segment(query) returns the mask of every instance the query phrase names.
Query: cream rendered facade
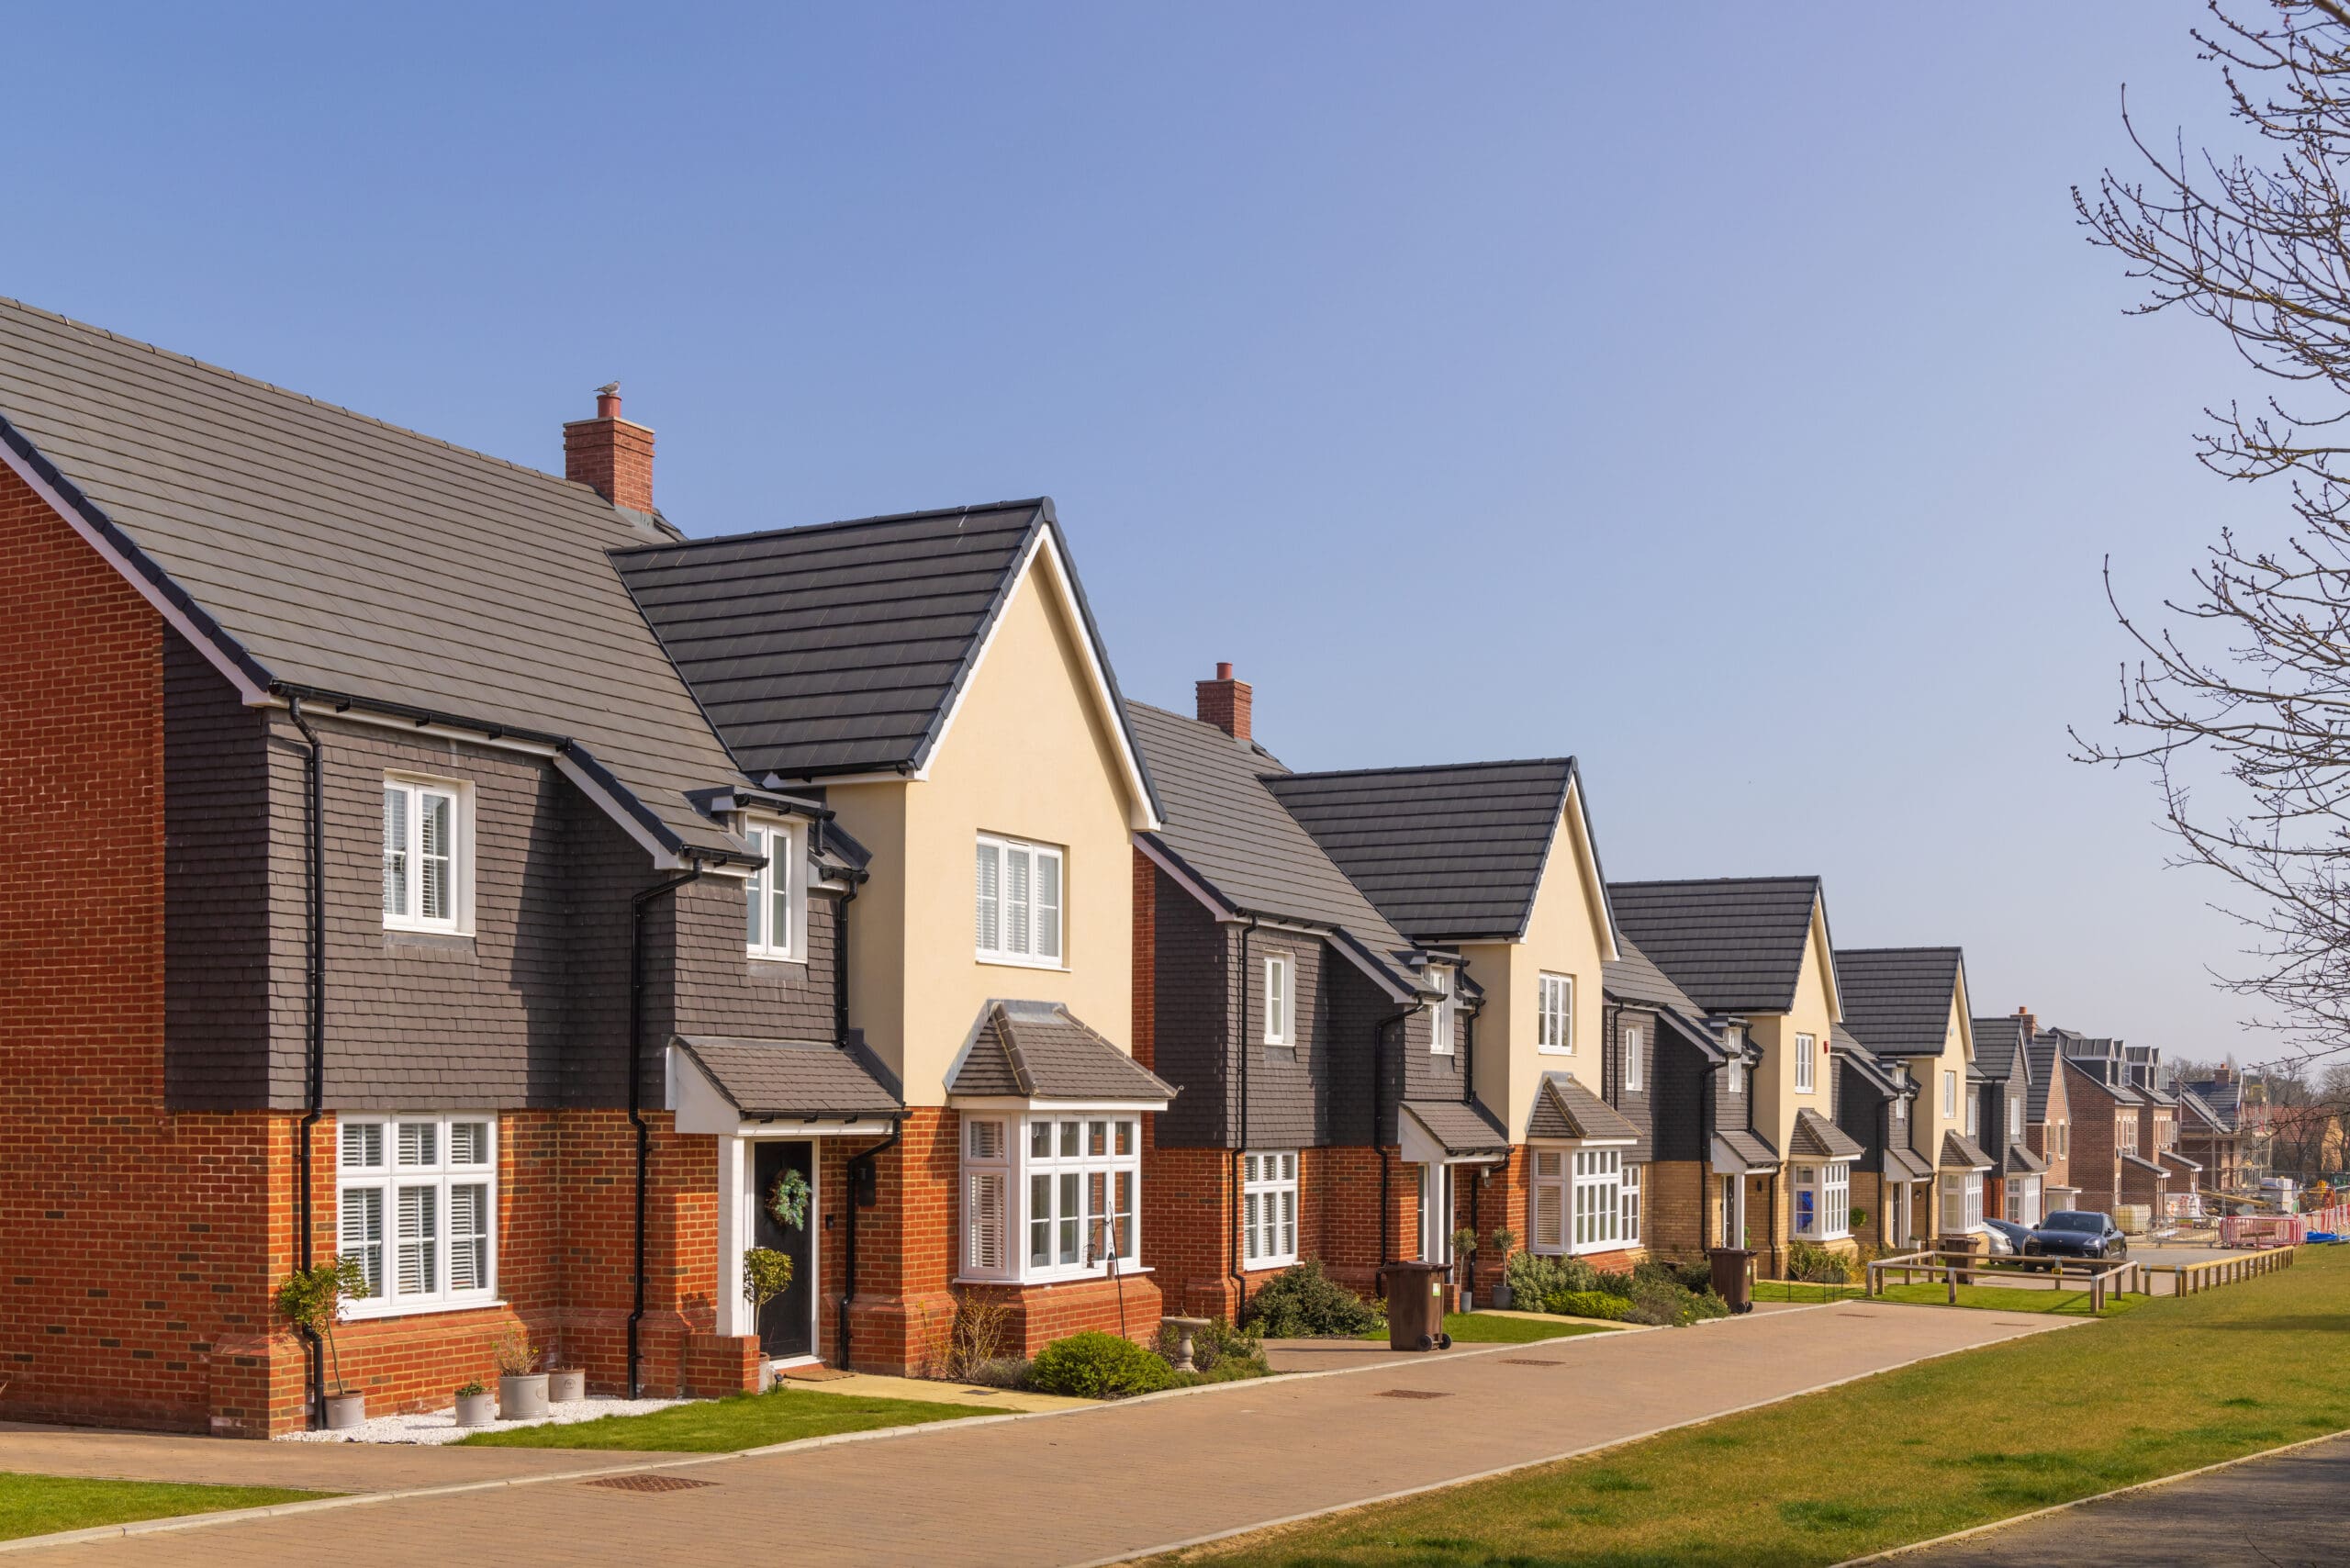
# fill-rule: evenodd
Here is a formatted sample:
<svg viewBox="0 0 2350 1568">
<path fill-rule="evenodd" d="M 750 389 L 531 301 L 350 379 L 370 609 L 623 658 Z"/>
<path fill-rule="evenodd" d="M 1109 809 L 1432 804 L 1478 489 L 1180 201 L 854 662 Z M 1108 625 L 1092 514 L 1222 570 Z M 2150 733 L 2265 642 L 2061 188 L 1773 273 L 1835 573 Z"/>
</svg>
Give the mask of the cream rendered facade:
<svg viewBox="0 0 2350 1568">
<path fill-rule="evenodd" d="M 850 1009 L 872 1049 L 899 1072 L 909 1106 L 943 1106 L 946 1076 L 967 1044 L 986 1002 L 999 998 L 1057 1002 L 1124 1049 L 1132 1049 L 1133 833 L 1158 825 L 1058 552 L 1042 534 L 985 644 L 926 767 L 913 778 L 832 784 L 826 797 L 841 825 L 874 852 L 875 876 L 858 893 L 849 959 Z M 1064 853 L 1062 959 L 1052 966 L 980 960 L 975 935 L 975 849 L 982 834 L 1057 847 Z"/>
<path fill-rule="evenodd" d="M 1485 990 L 1485 1002 L 1477 1020 L 1476 1093 L 1504 1122 L 1515 1142 L 1523 1139 L 1541 1076 L 1550 1072 L 1569 1072 L 1595 1094 L 1602 1093 L 1602 963 L 1619 957 L 1577 780 L 1571 782 L 1523 935 L 1516 941 L 1463 944 L 1460 949 L 1471 978 Z M 1539 1047 L 1539 985 L 1543 974 L 1564 975 L 1572 979 L 1571 1052 L 1550 1053 Z"/>
<path fill-rule="evenodd" d="M 1967 1080 L 1968 1068 L 1974 1058 L 1970 1017 L 1963 971 L 1954 992 L 1942 1050 L 1935 1057 L 1913 1056 L 1904 1058 L 1919 1089 L 1910 1113 L 1911 1149 L 1929 1164 L 1939 1166 L 1944 1133 L 1954 1131 L 1965 1137 L 1967 1107 L 1973 1097 Z M 1953 1114 L 1944 1114 L 1946 1080 L 1955 1085 L 1956 1098 Z"/>
<path fill-rule="evenodd" d="M 1749 1091 L 1754 1097 L 1753 1127 L 1784 1159 L 1789 1149 L 1796 1112 L 1807 1108 L 1828 1117 L 1831 1107 L 1830 1070 L 1827 1053 L 1830 1025 L 1841 1020 L 1823 900 L 1815 902 L 1793 1003 L 1785 1014 L 1746 1014 L 1748 1037 L 1762 1048 L 1762 1059 L 1750 1075 Z M 1796 1088 L 1796 1036 L 1808 1034 L 1813 1043 L 1813 1082 L 1807 1091 Z"/>
</svg>

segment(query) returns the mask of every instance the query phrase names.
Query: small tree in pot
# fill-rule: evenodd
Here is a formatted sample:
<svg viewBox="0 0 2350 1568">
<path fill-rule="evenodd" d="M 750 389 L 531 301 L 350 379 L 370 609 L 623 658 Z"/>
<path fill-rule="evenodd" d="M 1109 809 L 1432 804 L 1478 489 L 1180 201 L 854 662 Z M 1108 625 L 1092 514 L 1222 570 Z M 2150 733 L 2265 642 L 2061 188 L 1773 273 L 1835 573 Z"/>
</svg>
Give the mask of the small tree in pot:
<svg viewBox="0 0 2350 1568">
<path fill-rule="evenodd" d="M 1475 1260 L 1479 1238 L 1473 1228 L 1465 1226 L 1455 1229 L 1451 1238 L 1453 1258 L 1461 1287 L 1461 1310 L 1472 1310 L 1471 1296 L 1475 1271 Z"/>
<path fill-rule="evenodd" d="M 1501 1310 L 1511 1309 L 1515 1294 L 1507 1282 L 1507 1265 L 1518 1241 L 1515 1231 L 1505 1226 L 1495 1227 L 1491 1236 L 1496 1280 L 1490 1292 L 1494 1308 Z"/>
<path fill-rule="evenodd" d="M 274 1309 L 290 1327 L 323 1337 L 329 1354 L 332 1380 L 325 1394 L 327 1428 L 342 1429 L 358 1426 L 364 1421 L 364 1394 L 345 1384 L 341 1370 L 334 1329 L 345 1299 L 367 1294 L 367 1280 L 358 1258 L 347 1256 L 292 1272 L 275 1289 Z"/>
<path fill-rule="evenodd" d="M 544 1417 L 548 1413 L 548 1374 L 535 1371 L 542 1352 L 531 1343 L 525 1332 L 518 1327 L 498 1340 L 492 1352 L 499 1372 L 498 1402 L 500 1417 L 509 1420 Z"/>
<path fill-rule="evenodd" d="M 794 1276 L 793 1260 L 786 1253 L 768 1248 L 752 1248 L 744 1254 L 744 1296 L 752 1306 L 752 1331 L 755 1337 L 760 1333 L 760 1319 L 767 1304 L 789 1290 Z M 767 1381 L 764 1369 L 761 1379 L 763 1387 Z"/>
</svg>

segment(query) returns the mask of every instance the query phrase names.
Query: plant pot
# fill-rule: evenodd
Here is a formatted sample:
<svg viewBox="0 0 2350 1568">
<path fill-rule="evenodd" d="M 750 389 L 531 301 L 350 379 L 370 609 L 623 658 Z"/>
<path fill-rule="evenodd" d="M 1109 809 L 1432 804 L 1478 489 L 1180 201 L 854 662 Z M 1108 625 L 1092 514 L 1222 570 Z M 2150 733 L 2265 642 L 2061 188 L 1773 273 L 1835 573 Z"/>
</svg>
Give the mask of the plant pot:
<svg viewBox="0 0 2350 1568">
<path fill-rule="evenodd" d="M 1514 1299 L 1514 1294 L 1511 1288 L 1504 1283 L 1493 1287 L 1491 1293 L 1491 1305 L 1494 1309 L 1505 1311 L 1512 1309 Z"/>
<path fill-rule="evenodd" d="M 330 1430 L 346 1430 L 360 1428 L 366 1420 L 364 1392 L 343 1391 L 328 1394 L 325 1400 L 326 1411 L 326 1428 Z"/>
<path fill-rule="evenodd" d="M 549 1413 L 549 1373 L 539 1372 L 518 1375 L 501 1375 L 498 1381 L 498 1403 L 500 1418 L 509 1420 L 543 1417 Z"/>
<path fill-rule="evenodd" d="M 548 1396 L 554 1403 L 570 1403 L 586 1399 L 586 1375 L 583 1369 L 558 1369 L 548 1372 Z"/>
<path fill-rule="evenodd" d="M 459 1428 L 474 1428 L 488 1426 L 497 1417 L 495 1396 L 485 1392 L 480 1394 L 457 1395 L 455 1401 L 455 1420 Z"/>
</svg>

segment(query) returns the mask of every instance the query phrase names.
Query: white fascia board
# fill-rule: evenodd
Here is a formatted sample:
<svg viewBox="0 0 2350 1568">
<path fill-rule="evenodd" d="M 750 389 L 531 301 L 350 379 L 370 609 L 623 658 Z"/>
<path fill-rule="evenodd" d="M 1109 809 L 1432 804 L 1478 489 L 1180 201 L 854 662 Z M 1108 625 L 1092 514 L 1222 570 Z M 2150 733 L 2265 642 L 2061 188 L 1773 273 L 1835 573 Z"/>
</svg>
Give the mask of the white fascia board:
<svg viewBox="0 0 2350 1568">
<path fill-rule="evenodd" d="M 1407 1103 L 1398 1107 L 1399 1158 L 1403 1163 L 1423 1165 L 1487 1165 L 1506 1162 L 1506 1152 L 1453 1155 L 1411 1110 Z"/>
<path fill-rule="evenodd" d="M 1090 1101 L 1053 1100 L 1015 1096 L 948 1094 L 946 1103 L 958 1111 L 1047 1114 L 1080 1115 L 1102 1114 L 1132 1114 L 1162 1113 L 1169 1103 L 1154 1100 L 1110 1100 Z"/>
<path fill-rule="evenodd" d="M 567 754 L 557 753 L 553 759 L 558 771 L 621 826 L 626 834 L 649 854 L 656 868 L 679 870 L 687 864 L 686 858 L 656 839 L 624 804 L 614 798 L 601 782 Z M 722 875 L 733 868 L 711 865 L 708 870 Z"/>
<path fill-rule="evenodd" d="M 1621 961 L 1622 953 L 1610 901 L 1599 873 L 1599 864 L 1584 806 L 1579 771 L 1570 781 L 1567 798 L 1567 809 L 1574 838 L 1577 861 L 1587 898 L 1600 910 L 1605 961 Z"/>
<path fill-rule="evenodd" d="M 260 706 L 271 700 L 268 693 L 244 668 L 225 655 L 209 633 L 192 620 L 72 504 L 8 442 L 0 442 L 0 458 L 41 500 L 132 587 L 137 593 L 229 681 L 246 706 Z"/>
<path fill-rule="evenodd" d="M 1113 697 L 1082 610 L 1069 588 L 1068 566 L 1053 540 L 1053 529 L 1039 525 L 1013 573 L 1004 606 L 1032 575 L 1039 552 L 1049 554 L 1056 600 L 1084 657 L 1090 693 L 1117 746 L 1122 779 L 1132 801 L 1131 827 L 1138 832 L 1157 832 L 1163 826 L 1151 809 L 1151 799 L 1122 712 Z M 915 781 L 927 781 L 932 761 L 946 746 L 966 698 L 973 687 L 1007 615 L 999 612 L 989 625 L 965 678 L 953 696 L 945 719 L 920 766 L 909 776 Z"/>
</svg>

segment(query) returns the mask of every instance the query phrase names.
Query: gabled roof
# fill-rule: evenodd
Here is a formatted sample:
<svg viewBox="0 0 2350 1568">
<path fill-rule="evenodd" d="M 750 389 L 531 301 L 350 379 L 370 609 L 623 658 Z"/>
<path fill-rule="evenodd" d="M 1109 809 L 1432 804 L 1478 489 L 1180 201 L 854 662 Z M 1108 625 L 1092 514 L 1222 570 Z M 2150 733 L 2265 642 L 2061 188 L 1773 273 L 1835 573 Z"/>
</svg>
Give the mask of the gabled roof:
<svg viewBox="0 0 2350 1568">
<path fill-rule="evenodd" d="M 1618 935 L 1619 958 L 1603 962 L 1603 992 L 1607 999 L 1631 1005 L 1653 1008 L 1712 1060 L 1727 1059 L 1720 1041 L 1707 1023 L 1705 1011 L 1666 976 L 1628 936 Z"/>
<path fill-rule="evenodd" d="M 2221 1125 L 2232 1130 L 2240 1114 L 2243 1087 L 2241 1078 L 2232 1077 L 2224 1080 L 2206 1080 L 2191 1081 L 2185 1085 L 2206 1106 L 2221 1119 Z"/>
<path fill-rule="evenodd" d="M 2235 1130 L 2231 1122 L 2192 1088 L 2182 1086 L 2178 1092 L 2178 1100 L 2182 1112 L 2193 1115 L 2218 1136 L 2227 1136 Z"/>
<path fill-rule="evenodd" d="M 1572 757 L 1315 773 L 1281 773 L 1267 779 L 1272 793 L 1398 929 L 1417 940 L 1446 943 L 1482 939 L 1513 940 L 1523 935 L 1572 794 L 1580 805 L 1577 766 Z M 1603 952 L 1616 935 L 1602 878 L 1598 895 L 1607 927 Z"/>
<path fill-rule="evenodd" d="M 1981 1064 L 1986 1077 L 2013 1081 L 2020 1073 L 2027 1085 L 2033 1076 L 2028 1049 L 2029 1037 L 2024 1018 L 2017 1014 L 1987 1018 L 1975 1018 L 1971 1022 L 1976 1060 Z"/>
<path fill-rule="evenodd" d="M 1363 895 L 1265 786 L 1265 775 L 1279 772 L 1279 764 L 1259 747 L 1236 739 L 1217 727 L 1138 702 L 1128 702 L 1129 723 L 1158 788 L 1162 818 L 1158 830 L 1141 835 L 1145 851 L 1172 874 L 1231 912 L 1297 922 L 1347 935 L 1360 953 L 1387 970 L 1391 987 L 1416 985 L 1400 954 L 1413 946 Z"/>
<path fill-rule="evenodd" d="M 2049 1169 L 2048 1162 L 2022 1143 L 2011 1140 L 2001 1151 L 2000 1171 L 2003 1176 L 2017 1176 L 2043 1173 Z"/>
<path fill-rule="evenodd" d="M 895 1080 L 881 1061 L 860 1044 L 839 1048 L 829 1042 L 776 1041 L 732 1037 L 678 1036 L 672 1039 L 745 1120 L 793 1116 L 875 1117 L 900 1114 L 904 1107 Z"/>
<path fill-rule="evenodd" d="M 1639 1128 L 1570 1074 L 1549 1071 L 1539 1081 L 1526 1135 L 1528 1139 L 1581 1140 L 1639 1139 Z"/>
<path fill-rule="evenodd" d="M 2056 1044 L 2044 1034 L 2034 1038 L 2027 1047 L 2031 1069 L 2027 1106 L 2027 1121 L 2034 1126 L 2049 1121 L 2048 1105 L 2050 1087 L 2055 1081 L 2058 1065 Z"/>
<path fill-rule="evenodd" d="M 1807 1107 L 1797 1111 L 1789 1141 L 1789 1157 L 1834 1161 L 1855 1159 L 1866 1153 L 1863 1146 L 1841 1128 L 1814 1110 Z"/>
<path fill-rule="evenodd" d="M 614 565 L 719 733 L 754 777 L 790 781 L 875 773 L 916 775 L 927 767 L 1013 594 L 1042 553 L 1055 556 L 1082 633 L 1103 722 L 1125 751 L 1132 790 L 1157 809 L 1147 776 L 1132 744 L 1109 658 L 1069 559 L 1049 499 L 1041 498 L 660 544 L 614 554 Z"/>
<path fill-rule="evenodd" d="M 1939 1055 L 1947 1043 L 1953 1003 L 1964 986 L 1963 955 L 1957 946 L 1840 949 L 1835 957 L 1843 991 L 1845 1024 L 1863 1043 L 1879 1055 Z"/>
<path fill-rule="evenodd" d="M 983 1013 L 969 1044 L 951 1073 L 946 1089 L 953 1096 L 1167 1103 L 1178 1092 L 1056 1002 L 1010 1001 L 991 1002 Z"/>
<path fill-rule="evenodd" d="M 1401 1103 L 1401 1110 L 1410 1114 L 1450 1157 L 1505 1154 L 1512 1143 L 1505 1127 L 1483 1103 L 1449 1100 L 1427 1101 L 1409 1100 Z"/>
<path fill-rule="evenodd" d="M 1613 882 L 1608 889 L 1618 926 L 1702 1008 L 1710 1013 L 1785 1013 L 1793 1007 L 1814 913 L 1823 900 L 1818 877 Z M 1830 958 L 1830 996 L 1837 995 L 1841 980 Z"/>
<path fill-rule="evenodd" d="M 2144 1103 L 2144 1098 L 2136 1090 L 2119 1079 L 2119 1063 L 2094 1057 L 2082 1058 L 2067 1054 L 2062 1058 L 2065 1067 L 2090 1083 L 2119 1103 L 2132 1105 Z"/>
<path fill-rule="evenodd" d="M 1888 1145 L 1885 1152 L 1887 1168 L 1886 1174 L 1893 1180 L 1922 1181 L 1931 1180 L 1934 1174 L 1934 1167 L 1902 1142 L 1896 1142 Z"/>
<path fill-rule="evenodd" d="M 1767 1139 L 1749 1129 L 1733 1129 L 1715 1134 L 1715 1165 L 1726 1170 L 1740 1168 L 1756 1171 L 1776 1169 L 1779 1162 L 1778 1155 Z"/>
<path fill-rule="evenodd" d="M 462 448 L 8 300 L 0 300 L 0 453 L 254 704 L 273 690 L 414 721 L 424 718 L 562 748 L 556 765 L 651 847 L 748 860 L 747 848 L 693 808 L 687 793 L 741 778 L 607 560 L 607 551 L 667 536 L 666 524 L 610 505 L 588 487 Z"/>
<path fill-rule="evenodd" d="M 1906 1096 L 1915 1097 L 1915 1083 L 1897 1076 L 1843 1033 L 1841 1025 L 1831 1029 L 1831 1054 L 1835 1059 L 1850 1067 L 1862 1081 L 1880 1099 L 1888 1101 Z"/>
</svg>

